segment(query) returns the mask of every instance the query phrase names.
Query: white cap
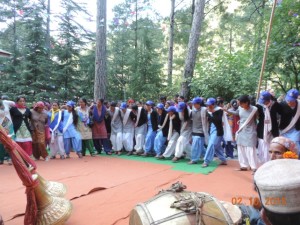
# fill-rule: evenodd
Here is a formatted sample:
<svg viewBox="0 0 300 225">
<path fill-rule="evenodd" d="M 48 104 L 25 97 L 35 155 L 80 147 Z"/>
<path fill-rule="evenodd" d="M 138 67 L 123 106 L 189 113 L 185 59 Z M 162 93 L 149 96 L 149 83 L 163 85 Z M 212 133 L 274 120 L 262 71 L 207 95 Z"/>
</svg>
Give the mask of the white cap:
<svg viewBox="0 0 300 225">
<path fill-rule="evenodd" d="M 294 159 L 280 159 L 276 160 L 273 160 L 266 163 L 259 168 L 255 174 L 254 179 L 261 201 L 262 205 L 268 210 L 275 213 L 293 213 L 300 212 L 300 160 Z"/>
</svg>

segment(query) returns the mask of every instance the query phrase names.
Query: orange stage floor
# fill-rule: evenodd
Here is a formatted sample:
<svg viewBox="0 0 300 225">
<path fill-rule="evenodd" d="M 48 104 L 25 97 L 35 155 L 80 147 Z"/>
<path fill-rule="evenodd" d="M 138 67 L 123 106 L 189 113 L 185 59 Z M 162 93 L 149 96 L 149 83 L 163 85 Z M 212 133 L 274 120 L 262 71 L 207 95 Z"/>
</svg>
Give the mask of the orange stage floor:
<svg viewBox="0 0 300 225">
<path fill-rule="evenodd" d="M 244 204 L 249 204 L 249 198 L 258 196 L 253 189 L 253 184 L 251 171 L 241 172 L 233 170 L 239 167 L 237 161 L 228 161 L 228 166 L 220 166 L 213 172 L 208 175 L 189 173 L 171 170 L 171 166 L 128 160 L 122 158 L 98 156 L 94 157 L 86 156 L 82 160 L 73 155 L 71 159 L 62 160 L 58 159 L 49 162 L 37 161 L 38 171 L 45 179 L 64 183 L 68 187 L 67 198 L 72 199 L 73 209 L 72 214 L 66 225 L 127 225 L 129 222 L 129 214 L 131 210 L 137 203 L 145 201 L 157 194 L 160 190 L 169 188 L 175 182 L 180 181 L 186 185 L 188 191 L 198 191 L 210 193 L 219 199 L 231 202 L 232 198 L 240 197 Z M 24 213 L 26 202 L 25 190 L 13 167 L 14 166 L 0 165 L 0 213 L 5 221 L 5 225 L 22 225 L 24 217 L 20 216 L 12 219 L 15 215 Z M 87 194 L 92 190 L 98 188 L 100 190 Z"/>
</svg>

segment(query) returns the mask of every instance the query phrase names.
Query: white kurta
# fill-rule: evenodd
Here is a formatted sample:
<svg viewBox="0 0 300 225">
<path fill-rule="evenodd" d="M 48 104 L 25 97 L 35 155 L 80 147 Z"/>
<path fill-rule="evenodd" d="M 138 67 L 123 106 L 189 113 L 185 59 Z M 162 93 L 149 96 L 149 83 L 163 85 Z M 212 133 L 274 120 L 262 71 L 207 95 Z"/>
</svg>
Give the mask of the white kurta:
<svg viewBox="0 0 300 225">
<path fill-rule="evenodd" d="M 115 151 L 121 151 L 123 147 L 122 138 L 122 131 L 123 127 L 121 115 L 120 110 L 118 107 L 116 107 L 113 112 L 110 108 L 108 111 L 109 114 L 111 118 L 111 133 L 110 138 L 112 145 L 112 149 Z"/>
<path fill-rule="evenodd" d="M 132 119 L 131 119 L 129 115 L 131 110 L 127 109 L 126 110 L 124 114 L 121 110 L 121 115 L 123 126 L 123 132 L 122 139 L 123 145 L 126 151 L 132 151 L 133 149 L 134 128 L 134 123 Z"/>
<path fill-rule="evenodd" d="M 190 158 L 191 150 L 191 146 L 190 142 L 192 135 L 192 120 L 189 119 L 188 121 L 184 122 L 183 118 L 181 117 L 180 116 L 181 122 L 181 130 L 180 135 L 177 141 L 175 149 L 175 157 L 179 158 L 182 157 L 183 153 L 185 152 L 187 153 L 187 157 Z"/>
</svg>

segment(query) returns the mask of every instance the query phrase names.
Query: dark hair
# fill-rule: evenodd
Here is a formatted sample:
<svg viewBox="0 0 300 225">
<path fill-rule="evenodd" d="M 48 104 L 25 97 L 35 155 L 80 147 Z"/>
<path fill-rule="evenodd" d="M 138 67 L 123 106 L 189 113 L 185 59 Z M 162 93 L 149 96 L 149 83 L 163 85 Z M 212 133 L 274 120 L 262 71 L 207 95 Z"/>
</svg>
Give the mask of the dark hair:
<svg viewBox="0 0 300 225">
<path fill-rule="evenodd" d="M 185 100 L 184 96 L 180 95 L 181 96 L 177 96 L 180 98 L 184 100 Z"/>
<path fill-rule="evenodd" d="M 78 118 L 79 118 L 77 113 L 76 112 L 74 107 L 70 107 L 72 108 L 73 119 L 73 123 L 76 127 L 78 124 Z"/>
<path fill-rule="evenodd" d="M 73 118 L 73 122 L 76 127 L 78 124 L 78 116 L 74 108 L 72 110 Z"/>
<path fill-rule="evenodd" d="M 160 100 L 165 100 L 166 102 L 166 96 L 162 96 L 161 95 Z"/>
<path fill-rule="evenodd" d="M 238 98 L 238 99 L 240 103 L 248 103 L 250 106 L 250 99 L 248 95 L 243 95 Z"/>
<path fill-rule="evenodd" d="M 117 106 L 117 103 L 113 101 L 110 103 L 110 106 L 115 107 Z"/>
<path fill-rule="evenodd" d="M 216 105 L 219 106 L 224 103 L 224 100 L 223 99 L 219 99 L 218 101 L 217 99 Z"/>
<path fill-rule="evenodd" d="M 300 224 L 300 212 L 296 213 L 284 213 L 286 214 L 274 213 L 269 211 L 265 208 L 264 208 L 267 218 L 268 218 L 272 225 L 293 225 Z"/>
<path fill-rule="evenodd" d="M 80 98 L 79 100 L 83 101 L 85 104 L 86 106 L 87 104 L 87 100 L 84 98 Z"/>
<path fill-rule="evenodd" d="M 98 99 L 98 101 L 99 101 L 103 104 L 104 103 L 104 99 L 102 98 Z"/>
<path fill-rule="evenodd" d="M 254 96 L 249 96 L 250 102 L 251 105 L 255 106 L 256 104 L 256 97 Z"/>
<path fill-rule="evenodd" d="M 59 101 L 52 101 L 51 105 L 53 105 L 53 103 L 56 103 L 59 107 L 60 105 Z"/>
<path fill-rule="evenodd" d="M 188 109 L 188 106 L 186 106 L 183 111 L 184 117 L 184 122 L 186 122 L 190 117 Z"/>
<path fill-rule="evenodd" d="M 23 96 L 19 96 L 16 98 L 16 102 L 18 102 L 22 97 L 26 102 L 26 98 Z"/>
<path fill-rule="evenodd" d="M 133 104 L 131 108 L 133 110 L 138 110 L 138 106 L 135 104 Z"/>
<path fill-rule="evenodd" d="M 237 103 L 236 99 L 232 99 L 230 102 L 230 105 L 235 108 L 239 107 L 238 106 L 238 101 Z"/>
</svg>

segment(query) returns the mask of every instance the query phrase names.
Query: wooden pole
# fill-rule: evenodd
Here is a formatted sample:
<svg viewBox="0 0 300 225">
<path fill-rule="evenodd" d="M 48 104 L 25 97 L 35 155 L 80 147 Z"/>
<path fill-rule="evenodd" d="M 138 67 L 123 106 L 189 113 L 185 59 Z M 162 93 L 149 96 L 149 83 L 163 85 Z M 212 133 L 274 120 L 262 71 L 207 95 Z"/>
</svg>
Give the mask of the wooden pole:
<svg viewBox="0 0 300 225">
<path fill-rule="evenodd" d="M 260 77 L 257 92 L 257 101 L 259 98 L 260 92 L 263 76 L 264 71 L 266 62 L 267 55 L 269 46 L 270 36 L 272 28 L 273 18 L 274 18 L 275 10 L 277 4 L 277 0 L 274 0 L 273 7 L 272 6 L 272 11 L 269 24 L 268 32 L 266 41 L 265 46 L 263 60 L 261 69 L 260 73 Z"/>
</svg>

